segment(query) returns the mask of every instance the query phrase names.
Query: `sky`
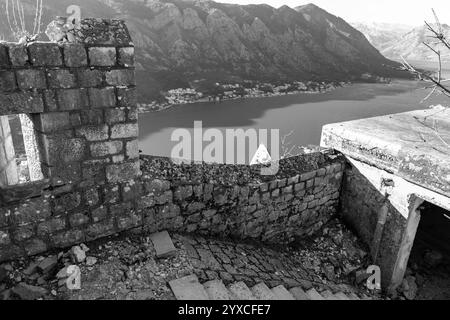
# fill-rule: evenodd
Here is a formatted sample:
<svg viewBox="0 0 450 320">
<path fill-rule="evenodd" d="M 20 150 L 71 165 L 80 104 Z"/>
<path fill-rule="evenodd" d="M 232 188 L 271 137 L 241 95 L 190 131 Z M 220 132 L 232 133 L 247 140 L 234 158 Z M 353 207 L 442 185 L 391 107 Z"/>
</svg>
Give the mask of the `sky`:
<svg viewBox="0 0 450 320">
<path fill-rule="evenodd" d="M 414 26 L 422 25 L 425 20 L 434 22 L 433 15 L 431 9 L 434 8 L 442 23 L 450 24 L 450 0 L 305 0 L 216 0 L 219 2 L 241 4 L 254 4 L 265 3 L 277 8 L 283 5 L 287 5 L 293 7 L 309 3 L 313 3 L 331 13 L 340 17 L 349 22 L 380 22 L 404 24 Z"/>
</svg>

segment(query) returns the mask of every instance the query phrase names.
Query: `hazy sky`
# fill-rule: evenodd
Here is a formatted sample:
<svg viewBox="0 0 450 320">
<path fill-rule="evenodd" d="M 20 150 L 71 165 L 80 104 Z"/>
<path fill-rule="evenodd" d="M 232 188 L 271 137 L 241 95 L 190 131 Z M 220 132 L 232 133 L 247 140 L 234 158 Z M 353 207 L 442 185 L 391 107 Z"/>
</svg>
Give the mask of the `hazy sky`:
<svg viewBox="0 0 450 320">
<path fill-rule="evenodd" d="M 275 7 L 286 5 L 293 7 L 309 3 L 313 3 L 335 15 L 339 16 L 350 22 L 384 22 L 405 24 L 412 25 L 422 25 L 424 20 L 430 21 L 434 21 L 431 8 L 436 10 L 442 23 L 450 24 L 450 0 L 308 0 L 227 0 L 216 0 L 223 3 L 252 4 L 265 3 Z"/>
</svg>

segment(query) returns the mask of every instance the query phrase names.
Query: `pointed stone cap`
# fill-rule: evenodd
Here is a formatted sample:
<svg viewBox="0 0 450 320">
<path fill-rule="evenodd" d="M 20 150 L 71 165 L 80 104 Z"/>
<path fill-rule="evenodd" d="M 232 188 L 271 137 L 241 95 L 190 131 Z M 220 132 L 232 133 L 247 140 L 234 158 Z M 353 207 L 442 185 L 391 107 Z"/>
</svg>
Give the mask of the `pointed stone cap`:
<svg viewBox="0 0 450 320">
<path fill-rule="evenodd" d="M 260 144 L 259 148 L 258 149 L 252 159 L 250 165 L 265 164 L 269 163 L 273 160 L 272 159 L 267 149 L 264 144 Z"/>
<path fill-rule="evenodd" d="M 58 42 L 81 43 L 86 45 L 107 46 L 133 46 L 132 40 L 128 30 L 123 20 L 115 20 L 105 19 L 89 18 L 81 20 L 79 27 L 74 28 L 66 24 L 67 17 L 58 17 L 48 25 L 45 33 L 51 41 Z"/>
</svg>

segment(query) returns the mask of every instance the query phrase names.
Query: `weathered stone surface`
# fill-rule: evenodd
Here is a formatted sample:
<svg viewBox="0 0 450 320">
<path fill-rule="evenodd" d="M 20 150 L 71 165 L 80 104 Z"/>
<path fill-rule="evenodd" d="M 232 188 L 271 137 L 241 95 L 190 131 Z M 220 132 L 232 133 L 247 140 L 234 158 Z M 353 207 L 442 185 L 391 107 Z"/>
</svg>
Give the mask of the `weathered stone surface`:
<svg viewBox="0 0 450 320">
<path fill-rule="evenodd" d="M 109 141 L 105 142 L 95 143 L 90 145 L 91 155 L 94 157 L 102 157 L 110 155 L 113 155 L 122 152 L 123 146 L 123 145 L 122 141 Z"/>
<path fill-rule="evenodd" d="M 63 88 L 67 89 L 70 88 L 74 88 L 76 85 L 76 81 L 75 74 L 70 71 L 71 70 L 60 69 L 56 69 L 54 70 L 48 70 L 47 75 L 48 82 L 49 88 L 60 89 L 58 88 Z"/>
<path fill-rule="evenodd" d="M 90 88 L 89 90 L 90 102 L 92 107 L 95 108 L 106 108 L 115 107 L 116 105 L 116 98 L 114 88 L 110 87 L 106 88 L 101 88 L 103 89 Z"/>
<path fill-rule="evenodd" d="M 15 75 L 13 71 L 6 71 L 0 70 L 0 92 L 3 92 L 12 91 L 16 89 L 16 80 Z"/>
<path fill-rule="evenodd" d="M 156 254 L 158 258 L 166 258 L 172 256 L 176 254 L 176 250 L 175 246 L 174 246 L 169 234 L 167 231 L 162 231 L 164 232 L 161 232 L 150 235 L 150 238 L 153 244 L 156 251 Z"/>
<path fill-rule="evenodd" d="M 138 137 L 138 125 L 134 123 L 129 123 L 131 124 L 117 124 L 111 127 L 111 138 L 113 139 L 126 138 L 134 138 Z"/>
<path fill-rule="evenodd" d="M 29 61 L 27 50 L 26 46 L 22 44 L 18 44 L 8 43 L 10 61 L 13 66 L 25 66 Z"/>
<path fill-rule="evenodd" d="M 140 173 L 139 162 L 134 162 L 130 163 L 127 163 L 115 165 L 108 165 L 106 169 L 106 175 L 108 182 L 114 183 L 118 182 L 122 182 L 131 180 L 139 176 Z"/>
<path fill-rule="evenodd" d="M 116 63 L 116 48 L 112 47 L 92 47 L 87 51 L 89 51 L 89 55 L 90 63 L 91 66 L 114 66 Z"/>
<path fill-rule="evenodd" d="M 62 111 L 79 110 L 87 107 L 89 103 L 88 101 L 88 97 L 87 93 L 85 89 L 66 89 L 62 90 L 57 90 L 57 97 L 59 108 Z"/>
<path fill-rule="evenodd" d="M 25 300 L 35 300 L 42 297 L 47 294 L 47 290 L 45 288 L 29 285 L 25 283 L 21 283 L 12 289 L 13 293 L 17 295 L 20 299 Z"/>
<path fill-rule="evenodd" d="M 11 93 L 0 94 L 0 115 L 7 115 L 23 113 L 40 113 L 44 111 L 44 105 L 42 97 L 40 94 L 35 92 L 31 93 L 22 93 L 11 92 Z"/>
<path fill-rule="evenodd" d="M 128 70 L 123 69 L 119 70 L 112 70 L 106 73 L 106 81 L 109 85 L 114 86 L 133 86 L 135 85 L 134 70 Z"/>
<path fill-rule="evenodd" d="M 169 284 L 177 300 L 208 300 L 208 296 L 202 285 L 199 282 L 197 277 L 193 275 L 182 278 L 170 281 Z"/>
<path fill-rule="evenodd" d="M 119 50 L 118 63 L 123 66 L 127 67 L 134 66 L 134 47 L 121 47 L 123 48 L 119 48 Z"/>
<path fill-rule="evenodd" d="M 61 52 L 59 47 L 56 43 L 46 42 L 36 42 L 29 45 L 28 48 L 30 55 L 30 60 L 33 66 L 62 66 L 62 57 Z"/>
<path fill-rule="evenodd" d="M 66 66 L 71 67 L 80 67 L 87 66 L 87 55 L 85 47 L 81 44 L 73 43 L 63 43 L 65 44 L 61 44 L 61 46 L 64 51 L 64 61 Z"/>
<path fill-rule="evenodd" d="M 109 133 L 108 126 L 106 125 L 100 125 L 96 126 L 85 126 L 81 128 L 77 129 L 77 135 L 79 135 L 85 138 L 89 141 L 103 141 L 108 139 L 109 137 Z"/>
</svg>

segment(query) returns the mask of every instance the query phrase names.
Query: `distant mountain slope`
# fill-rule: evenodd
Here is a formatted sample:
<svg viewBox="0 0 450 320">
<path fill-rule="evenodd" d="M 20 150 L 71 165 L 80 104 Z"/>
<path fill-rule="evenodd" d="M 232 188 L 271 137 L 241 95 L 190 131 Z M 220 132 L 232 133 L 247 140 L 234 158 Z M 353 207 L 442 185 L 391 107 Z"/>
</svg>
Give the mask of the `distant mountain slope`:
<svg viewBox="0 0 450 320">
<path fill-rule="evenodd" d="M 415 28 L 402 25 L 391 24 L 363 23 L 351 23 L 355 28 L 361 31 L 374 46 L 385 56 L 390 59 L 396 60 L 400 60 L 402 56 L 409 60 L 425 61 L 436 60 L 436 55 L 431 52 L 422 42 L 433 42 L 430 37 L 431 33 L 425 25 L 420 27 Z M 445 34 L 450 38 L 450 27 L 444 23 L 442 26 Z M 450 52 L 443 56 L 443 60 L 450 61 Z M 442 50 L 442 46 L 432 46 L 440 49 L 444 55 L 447 50 Z"/>
<path fill-rule="evenodd" d="M 294 80 L 353 80 L 368 72 L 386 77 L 395 74 L 394 68 L 397 64 L 384 58 L 367 40 L 363 34 L 341 19 L 312 4 L 293 9 L 286 6 L 276 9 L 267 5 L 239 5 L 218 3 L 206 0 L 44 0 L 45 6 L 44 26 L 56 15 L 65 15 L 65 8 L 71 4 L 81 5 L 83 16 L 108 17 L 118 17 L 126 20 L 137 48 L 137 62 L 138 78 L 142 97 L 149 99 L 155 97 L 162 90 L 179 87 L 187 87 L 192 80 L 205 79 L 216 81 L 250 79 L 272 81 L 289 79 Z M 8 30 L 5 19 L 0 19 L 0 32 L 7 36 Z M 31 9 L 32 0 L 22 0 L 31 5 L 27 7 L 27 15 L 31 17 L 33 13 Z"/>
<path fill-rule="evenodd" d="M 363 33 L 371 44 L 381 52 L 394 42 L 400 40 L 402 36 L 412 30 L 413 26 L 404 25 L 400 24 L 382 23 L 370 22 L 365 23 L 359 22 L 352 22 L 351 25 L 355 28 Z"/>
</svg>

